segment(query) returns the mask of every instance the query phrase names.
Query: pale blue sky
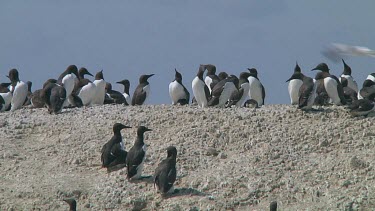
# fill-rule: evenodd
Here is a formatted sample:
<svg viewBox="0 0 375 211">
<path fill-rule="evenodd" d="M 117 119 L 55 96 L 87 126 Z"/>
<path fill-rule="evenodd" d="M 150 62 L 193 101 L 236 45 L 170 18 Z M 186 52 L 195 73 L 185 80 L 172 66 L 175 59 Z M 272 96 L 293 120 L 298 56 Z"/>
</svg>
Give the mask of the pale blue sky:
<svg viewBox="0 0 375 211">
<path fill-rule="evenodd" d="M 46 0 L 42 1 L 0 1 L 0 82 L 7 81 L 6 76 L 10 68 L 17 68 L 20 72 L 21 80 L 34 82 L 33 90 L 40 88 L 42 83 L 49 78 L 56 78 L 70 64 L 87 67 L 92 74 L 104 68 L 104 78 L 111 83 L 126 78 L 131 81 L 131 95 L 141 74 L 157 74 L 149 80 L 153 91 L 150 101 L 153 104 L 169 104 L 168 85 L 174 78 L 174 67 L 182 72 L 184 85 L 191 91 L 191 82 L 197 71 L 199 64 L 211 63 L 217 66 L 218 71 L 226 71 L 237 75 L 248 67 L 257 67 L 260 78 L 266 89 L 266 104 L 289 103 L 286 80 L 292 73 L 296 59 L 304 72 L 310 76 L 315 75 L 309 70 L 321 62 L 327 62 L 335 75 L 341 74 L 343 68 L 341 63 L 335 64 L 323 57 L 320 52 L 331 42 L 336 42 L 375 48 L 375 39 L 374 14 L 375 1 L 327 0 L 302 1 L 298 0 L 242 0 L 174 1 L 170 0 L 152 1 L 114 1 L 75 0 L 55 1 Z M 368 74 L 375 71 L 375 58 L 351 57 L 346 60 L 352 68 L 354 76 L 360 85 Z M 114 88 L 119 90 L 120 86 L 114 83 Z"/>
</svg>

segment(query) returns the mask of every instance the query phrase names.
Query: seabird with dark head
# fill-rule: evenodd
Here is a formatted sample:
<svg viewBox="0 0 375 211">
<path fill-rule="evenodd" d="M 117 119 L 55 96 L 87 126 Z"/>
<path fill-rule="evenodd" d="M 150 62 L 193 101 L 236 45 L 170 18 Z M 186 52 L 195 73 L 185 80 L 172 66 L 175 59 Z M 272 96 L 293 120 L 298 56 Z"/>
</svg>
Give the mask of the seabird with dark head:
<svg viewBox="0 0 375 211">
<path fill-rule="evenodd" d="M 233 93 L 238 92 L 237 87 L 238 87 L 238 83 L 239 81 L 237 77 L 233 75 L 230 75 L 229 77 L 223 80 L 216 84 L 212 90 L 211 94 L 212 96 L 208 103 L 208 106 L 224 107 L 225 105 L 231 97 Z"/>
<path fill-rule="evenodd" d="M 126 102 L 127 105 L 131 105 L 131 99 L 129 89 L 130 91 L 130 81 L 126 79 L 122 80 L 117 82 L 115 82 L 124 86 L 124 92 L 122 93 L 125 98 Z"/>
<path fill-rule="evenodd" d="M 174 146 L 170 146 L 166 149 L 167 151 L 167 158 L 162 161 L 158 166 L 155 171 L 154 176 L 154 188 L 156 184 L 156 186 L 158 191 L 159 192 L 164 195 L 165 194 L 173 192 L 173 185 L 176 180 L 177 171 L 176 170 L 176 164 L 177 150 Z"/>
<path fill-rule="evenodd" d="M 299 89 L 299 94 L 298 92 L 299 99 L 298 104 L 298 108 L 302 110 L 311 110 L 315 100 L 316 95 L 316 91 L 317 87 L 316 80 L 314 83 L 314 80 L 312 78 L 302 75 L 302 80 L 303 82 Z"/>
<path fill-rule="evenodd" d="M 352 71 L 350 66 L 342 59 L 343 65 L 344 63 L 344 68 L 343 72 L 340 77 L 340 82 L 342 82 L 341 78 L 346 78 L 347 80 L 347 87 L 353 90 L 357 93 L 358 93 L 358 87 L 357 83 L 352 76 Z"/>
<path fill-rule="evenodd" d="M 289 82 L 288 86 L 288 90 L 292 106 L 293 105 L 297 105 L 299 101 L 299 90 L 303 83 L 303 81 L 302 79 L 304 75 L 302 74 L 300 66 L 299 66 L 297 62 L 295 67 L 293 75 L 285 82 Z"/>
<path fill-rule="evenodd" d="M 17 69 L 12 69 L 9 71 L 9 75 L 7 76 L 10 80 L 11 84 L 11 87 L 10 92 L 11 90 L 13 96 L 11 102 L 11 111 L 14 111 L 21 108 L 23 105 L 27 97 L 28 89 L 28 85 L 19 79 L 19 74 Z"/>
<path fill-rule="evenodd" d="M 205 67 L 204 65 L 200 65 L 198 72 L 195 78 L 193 79 L 192 84 L 192 88 L 194 96 L 195 99 L 199 107 L 203 107 L 201 108 L 207 107 L 208 103 L 208 102 L 210 99 L 210 92 L 208 87 L 205 83 L 203 79 L 203 75 L 205 71 Z"/>
<path fill-rule="evenodd" d="M 155 74 L 152 74 L 148 75 L 141 75 L 139 79 L 139 84 L 136 88 L 133 95 L 132 101 L 132 105 L 142 105 L 145 103 L 147 103 L 148 98 L 149 100 L 151 90 L 150 87 L 150 83 L 149 85 L 148 79 L 154 75 Z"/>
<path fill-rule="evenodd" d="M 70 206 L 69 211 L 76 211 L 77 204 L 75 199 L 71 198 L 66 199 L 62 200 L 65 201 L 67 204 L 68 202 L 69 208 Z"/>
<path fill-rule="evenodd" d="M 249 93 L 249 98 L 252 99 L 256 100 L 258 102 L 258 106 L 260 106 L 264 105 L 265 94 L 265 90 L 264 87 L 260 81 L 258 77 L 258 73 L 256 69 L 254 68 L 248 68 L 248 72 L 249 71 L 251 75 L 248 78 L 250 88 Z"/>
<path fill-rule="evenodd" d="M 103 70 L 100 71 L 95 74 L 95 81 L 94 79 L 93 83 L 95 86 L 95 94 L 94 94 L 92 99 L 91 102 L 92 105 L 103 105 L 106 93 L 106 88 L 105 90 L 106 84 L 105 80 L 104 82 Z"/>
<path fill-rule="evenodd" d="M 112 89 L 112 87 L 111 83 L 107 82 L 106 85 L 105 89 L 106 93 L 105 97 L 104 104 L 123 104 L 128 105 L 126 99 L 123 94 L 118 91 Z"/>
<path fill-rule="evenodd" d="M 170 83 L 169 86 L 169 94 L 171 98 L 173 106 L 174 105 L 178 104 L 182 105 L 189 104 L 190 97 L 190 93 L 189 92 L 182 83 L 182 75 L 175 68 L 175 80 Z"/>
<path fill-rule="evenodd" d="M 69 106 L 69 104 L 74 105 L 76 104 L 73 97 L 71 97 L 72 92 L 74 89 L 79 77 L 78 73 L 78 69 L 76 65 L 69 65 L 63 73 L 61 73 L 56 82 L 53 83 L 57 83 L 61 85 L 65 88 L 67 96 L 66 100 L 64 103 L 64 107 Z"/>
<path fill-rule="evenodd" d="M 49 83 L 43 90 L 41 94 L 49 113 L 52 114 L 52 113 L 57 114 L 61 112 L 63 108 L 63 105 L 66 99 L 66 91 L 64 87 L 58 84 L 53 83 Z"/>
<path fill-rule="evenodd" d="M 146 146 L 144 142 L 144 133 L 148 131 L 152 131 L 152 129 L 150 129 L 144 126 L 139 126 L 137 130 L 137 137 L 133 146 L 129 151 L 126 158 L 127 174 L 127 179 L 129 180 L 134 178 L 135 179 L 140 179 L 142 174 L 144 160 L 146 156 Z"/>
<path fill-rule="evenodd" d="M 218 76 L 216 74 L 216 66 L 211 64 L 208 64 L 204 65 L 204 67 L 207 71 L 207 73 L 205 79 L 205 83 L 209 89 L 210 93 L 211 93 L 213 88 L 220 80 Z"/>
<path fill-rule="evenodd" d="M 111 139 L 102 147 L 101 153 L 101 157 L 102 167 L 107 168 L 107 171 L 110 172 L 112 168 L 121 169 L 119 168 L 125 167 L 126 163 L 126 159 L 127 153 L 124 148 L 124 145 L 121 133 L 121 130 L 127 128 L 132 128 L 129 126 L 127 126 L 120 123 L 115 123 L 113 126 L 113 135 Z"/>
</svg>

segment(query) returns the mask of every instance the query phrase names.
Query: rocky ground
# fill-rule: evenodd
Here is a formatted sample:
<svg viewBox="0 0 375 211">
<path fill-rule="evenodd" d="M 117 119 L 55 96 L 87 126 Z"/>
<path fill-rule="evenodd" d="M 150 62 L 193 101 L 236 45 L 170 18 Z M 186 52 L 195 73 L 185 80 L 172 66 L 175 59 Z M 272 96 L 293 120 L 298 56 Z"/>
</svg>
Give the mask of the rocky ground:
<svg viewBox="0 0 375 211">
<path fill-rule="evenodd" d="M 375 131 L 374 118 L 351 117 L 344 108 L 332 106 L 320 112 L 305 113 L 289 105 L 267 105 L 257 110 L 243 108 L 221 109 L 214 108 L 200 109 L 193 106 L 175 106 L 166 105 L 131 107 L 126 107 L 119 105 L 107 105 L 85 108 L 64 110 L 60 115 L 49 115 L 45 109 L 24 109 L 13 112 L 0 113 L 0 210 L 68 210 L 68 205 L 61 199 L 72 197 L 77 200 L 79 210 L 263 210 L 267 210 L 271 201 L 277 201 L 280 210 L 370 210 L 375 208 Z M 179 192 L 164 199 L 156 193 L 150 178 L 134 183 L 127 182 L 125 169 L 108 174 L 100 165 L 100 152 L 102 145 L 112 137 L 112 126 L 116 121 L 135 127 L 122 131 L 127 150 L 132 146 L 136 135 L 136 126 L 144 125 L 154 130 L 145 134 L 145 139 L 148 149 L 143 175 L 147 176 L 152 175 L 160 160 L 166 157 L 165 147 L 173 144 L 178 150 L 178 176 L 175 187 Z"/>
</svg>

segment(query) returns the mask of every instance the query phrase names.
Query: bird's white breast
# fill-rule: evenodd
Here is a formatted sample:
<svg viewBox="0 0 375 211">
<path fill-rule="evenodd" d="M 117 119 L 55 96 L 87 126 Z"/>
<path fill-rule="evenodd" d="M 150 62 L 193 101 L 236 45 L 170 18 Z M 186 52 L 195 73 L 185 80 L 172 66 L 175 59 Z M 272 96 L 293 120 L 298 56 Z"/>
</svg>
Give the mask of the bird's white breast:
<svg viewBox="0 0 375 211">
<path fill-rule="evenodd" d="M 23 103 L 24 103 L 27 96 L 28 91 L 28 87 L 27 84 L 22 81 L 19 81 L 16 85 L 14 89 L 13 96 L 11 102 L 11 111 L 17 110 L 18 109 L 22 107 Z"/>
<path fill-rule="evenodd" d="M 292 106 L 298 104 L 299 98 L 299 90 L 303 83 L 303 81 L 299 79 L 291 79 L 288 85 L 288 90 L 290 97 Z"/>
<path fill-rule="evenodd" d="M 176 81 L 174 81 L 169 84 L 169 92 L 172 102 L 172 104 L 176 104 L 180 99 L 186 99 L 186 95 L 183 86 Z"/>
<path fill-rule="evenodd" d="M 197 77 L 196 76 L 192 82 L 192 85 L 193 93 L 197 102 L 197 104 L 201 107 L 207 107 L 207 100 L 204 89 L 205 83 Z"/>
<path fill-rule="evenodd" d="M 324 79 L 324 86 L 326 90 L 328 95 L 332 101 L 335 105 L 341 105 L 341 101 L 338 94 L 337 85 L 338 85 L 336 80 L 332 78 L 328 77 Z"/>
<path fill-rule="evenodd" d="M 259 106 L 262 106 L 263 104 L 262 87 L 260 82 L 257 78 L 250 76 L 248 79 L 250 87 L 249 94 L 249 98 L 252 99 L 256 100 Z"/>
</svg>

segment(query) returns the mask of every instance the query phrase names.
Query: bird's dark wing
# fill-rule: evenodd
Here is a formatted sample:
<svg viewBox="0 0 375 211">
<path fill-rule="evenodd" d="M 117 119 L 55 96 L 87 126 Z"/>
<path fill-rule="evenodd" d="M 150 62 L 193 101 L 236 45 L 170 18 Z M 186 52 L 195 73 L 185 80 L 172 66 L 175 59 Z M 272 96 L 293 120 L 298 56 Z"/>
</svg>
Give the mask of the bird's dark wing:
<svg viewBox="0 0 375 211">
<path fill-rule="evenodd" d="M 304 80 L 302 85 L 301 86 L 299 90 L 299 106 L 297 107 L 301 108 L 307 106 L 308 102 L 308 100 L 313 91 L 314 85 L 314 83 L 312 79 L 310 80 Z"/>
<path fill-rule="evenodd" d="M 145 152 L 141 149 L 137 149 L 133 146 L 129 151 L 126 158 L 127 172 L 127 177 L 130 178 L 134 176 L 137 172 L 137 168 L 142 162 L 145 155 Z"/>
<path fill-rule="evenodd" d="M 266 95 L 264 86 L 261 84 L 262 93 L 263 105 L 264 105 Z"/>
<path fill-rule="evenodd" d="M 132 100 L 132 105 L 142 105 L 144 102 L 146 98 L 146 93 L 143 89 L 143 86 L 139 85 L 138 86 L 134 92 Z"/>
<path fill-rule="evenodd" d="M 102 167 L 108 167 L 109 164 L 114 161 L 115 157 L 116 156 L 112 155 L 111 151 L 114 144 L 114 140 L 115 138 L 114 136 L 102 147 L 101 154 Z"/>
<path fill-rule="evenodd" d="M 112 90 L 109 92 L 108 93 L 113 100 L 114 103 L 117 104 L 125 104 L 123 103 L 127 104 L 126 100 L 122 93 L 121 93 L 117 91 Z"/>
<path fill-rule="evenodd" d="M 155 172 L 154 177 L 154 186 L 155 184 L 158 188 L 160 192 L 165 193 L 169 191 L 169 190 L 173 185 L 176 179 L 176 170 L 175 165 L 171 162 L 172 161 L 168 159 L 166 160 L 165 160 L 161 163 L 159 165 Z"/>
<path fill-rule="evenodd" d="M 208 102 L 210 100 L 211 96 L 209 89 L 207 85 L 205 85 L 204 88 L 205 95 Z"/>
<path fill-rule="evenodd" d="M 182 85 L 184 89 L 184 91 L 186 95 L 187 104 L 189 104 L 190 97 L 190 93 L 189 92 L 184 85 Z"/>
</svg>

